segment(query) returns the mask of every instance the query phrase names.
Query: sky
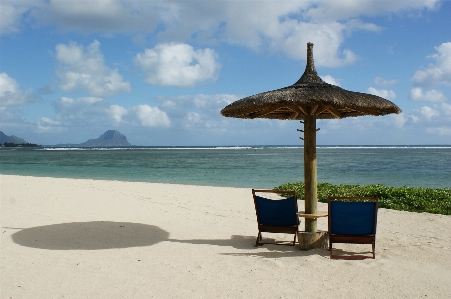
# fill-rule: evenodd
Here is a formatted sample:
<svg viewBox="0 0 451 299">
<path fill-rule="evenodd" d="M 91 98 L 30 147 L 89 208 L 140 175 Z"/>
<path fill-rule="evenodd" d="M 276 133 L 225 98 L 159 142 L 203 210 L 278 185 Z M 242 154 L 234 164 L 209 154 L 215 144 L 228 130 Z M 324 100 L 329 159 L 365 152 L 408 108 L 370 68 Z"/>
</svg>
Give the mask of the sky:
<svg viewBox="0 0 451 299">
<path fill-rule="evenodd" d="M 300 78 L 306 67 L 306 43 L 313 42 L 314 59 L 318 75 L 325 81 L 348 90 L 378 95 L 395 103 L 403 112 L 398 114 L 327 120 L 318 120 L 317 145 L 451 145 L 451 1 L 429 0 L 273 0 L 250 1 L 246 0 L 168 0 L 164 1 L 132 0 L 0 0 L 0 131 L 23 138 L 28 142 L 46 145 L 65 143 L 81 143 L 99 136 L 108 130 L 119 130 L 132 145 L 153 146 L 293 145 L 303 145 L 300 121 L 255 119 L 247 120 L 223 117 L 219 111 L 232 102 L 251 95 L 290 86 Z"/>
</svg>

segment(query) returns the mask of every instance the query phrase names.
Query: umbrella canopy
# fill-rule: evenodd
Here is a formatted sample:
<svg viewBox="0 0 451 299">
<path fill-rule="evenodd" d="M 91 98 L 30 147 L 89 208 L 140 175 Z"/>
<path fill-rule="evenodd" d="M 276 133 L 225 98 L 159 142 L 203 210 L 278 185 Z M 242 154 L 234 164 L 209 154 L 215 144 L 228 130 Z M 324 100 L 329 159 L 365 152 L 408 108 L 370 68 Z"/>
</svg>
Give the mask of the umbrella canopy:
<svg viewBox="0 0 451 299">
<path fill-rule="evenodd" d="M 237 101 L 225 107 L 221 112 L 222 115 L 227 117 L 244 118 L 250 119 L 257 118 L 302 120 L 307 115 L 315 115 L 317 119 L 329 119 L 351 117 L 367 115 L 373 115 L 378 116 L 393 113 L 400 113 L 401 111 L 396 105 L 389 101 L 378 96 L 362 93 L 349 91 L 339 87 L 326 83 L 318 76 L 314 65 L 313 54 L 313 43 L 307 43 L 307 63 L 305 71 L 301 78 L 294 84 L 287 87 L 250 96 Z"/>
<path fill-rule="evenodd" d="M 369 115 L 379 116 L 394 113 L 400 113 L 401 109 L 391 102 L 378 96 L 362 93 L 349 91 L 339 87 L 326 83 L 318 76 L 314 65 L 313 54 L 313 43 L 307 43 L 307 62 L 305 72 L 298 81 L 291 86 L 246 97 L 230 104 L 220 111 L 223 116 L 248 119 L 261 118 L 287 120 L 303 120 L 304 126 L 304 136 L 304 170 L 305 188 L 304 192 L 305 202 L 305 212 L 312 215 L 316 215 L 317 197 L 316 148 L 316 119 L 331 119 Z M 305 220 L 305 231 L 315 233 L 316 229 L 316 217 Z"/>
</svg>

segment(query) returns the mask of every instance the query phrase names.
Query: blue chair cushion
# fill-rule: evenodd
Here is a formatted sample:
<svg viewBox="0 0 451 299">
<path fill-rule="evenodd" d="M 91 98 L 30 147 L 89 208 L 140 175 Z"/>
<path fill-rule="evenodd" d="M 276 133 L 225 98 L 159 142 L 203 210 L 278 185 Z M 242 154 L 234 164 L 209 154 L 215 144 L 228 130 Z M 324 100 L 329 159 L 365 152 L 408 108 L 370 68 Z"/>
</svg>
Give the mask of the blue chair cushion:
<svg viewBox="0 0 451 299">
<path fill-rule="evenodd" d="M 343 235 L 360 236 L 375 234 L 375 216 L 376 202 L 353 202 L 331 201 L 329 215 L 331 223 L 331 234 Z"/>
<path fill-rule="evenodd" d="M 296 216 L 296 208 L 293 197 L 285 199 L 277 200 L 271 200 L 263 197 L 255 196 L 255 200 L 258 216 L 258 220 L 260 225 L 279 226 L 293 226 L 297 225 Z"/>
</svg>

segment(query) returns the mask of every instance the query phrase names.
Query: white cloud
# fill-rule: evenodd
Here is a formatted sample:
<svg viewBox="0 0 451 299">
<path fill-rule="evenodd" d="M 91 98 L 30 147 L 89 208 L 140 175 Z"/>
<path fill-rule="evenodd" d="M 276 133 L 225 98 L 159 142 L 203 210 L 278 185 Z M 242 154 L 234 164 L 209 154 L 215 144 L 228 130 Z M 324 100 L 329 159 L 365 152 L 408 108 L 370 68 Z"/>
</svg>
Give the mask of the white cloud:
<svg viewBox="0 0 451 299">
<path fill-rule="evenodd" d="M 46 117 L 41 117 L 37 122 L 37 129 L 36 127 L 37 132 L 42 133 L 53 133 L 62 132 L 67 130 L 67 128 L 63 126 L 60 125 L 62 124 L 58 121 L 52 120 Z"/>
<path fill-rule="evenodd" d="M 104 99 L 95 97 L 85 97 L 74 99 L 66 97 L 62 97 L 53 103 L 56 113 L 55 120 L 59 122 L 64 126 L 69 126 L 73 125 L 85 127 L 93 124 L 105 122 L 105 112 L 108 108 L 108 104 Z"/>
<path fill-rule="evenodd" d="M 157 85 L 186 87 L 193 86 L 197 83 L 210 80 L 211 81 L 216 80 L 221 65 L 217 61 L 217 55 L 215 51 L 209 48 L 196 50 L 191 46 L 187 44 L 181 44 L 171 43 L 169 44 L 159 44 L 151 49 L 147 49 L 142 53 L 138 53 L 135 58 L 135 62 L 145 74 L 145 81 L 152 85 Z"/>
<path fill-rule="evenodd" d="M 322 78 L 326 83 L 331 84 L 336 86 L 340 86 L 339 80 L 336 79 L 329 75 L 325 75 L 327 76 L 321 76 L 321 80 Z"/>
<path fill-rule="evenodd" d="M 428 106 L 425 106 L 421 107 L 412 111 L 412 114 L 416 114 L 418 118 L 416 119 L 422 119 L 429 122 L 434 118 L 440 116 L 440 115 L 439 111 Z"/>
<path fill-rule="evenodd" d="M 439 106 L 439 108 L 441 115 L 446 116 L 451 122 L 451 104 L 443 103 Z"/>
<path fill-rule="evenodd" d="M 428 134 L 440 136 L 451 136 L 451 104 L 441 103 L 442 104 L 437 104 L 432 107 L 424 106 L 419 108 L 412 111 L 411 114 L 415 120 L 416 125 L 424 130 Z M 444 141 L 445 144 L 449 143 L 450 139 L 447 137 Z"/>
<path fill-rule="evenodd" d="M 128 113 L 128 110 L 125 108 L 121 106 L 117 105 L 111 105 L 108 112 L 110 116 L 113 120 L 116 123 L 120 123 L 123 119 Z"/>
<path fill-rule="evenodd" d="M 404 112 L 399 114 L 395 114 L 389 115 L 393 118 L 395 127 L 397 128 L 401 128 L 405 125 L 408 120 L 405 116 Z"/>
<path fill-rule="evenodd" d="M 388 80 L 382 77 L 378 76 L 374 78 L 374 83 L 381 86 L 387 86 L 396 84 L 398 81 L 399 80 L 391 79 L 393 80 Z"/>
<path fill-rule="evenodd" d="M 40 97 L 34 93 L 31 88 L 25 91 L 25 92 L 21 90 L 19 85 L 16 80 L 10 77 L 6 73 L 2 72 L 4 73 L 0 73 L 0 106 L 7 106 L 28 104 L 40 101 Z"/>
<path fill-rule="evenodd" d="M 120 32 L 135 31 L 145 29 L 145 31 L 153 31 L 160 20 L 163 21 L 167 18 L 168 11 L 171 11 L 172 4 L 156 1 L 114 0 L 50 0 L 46 4 L 31 10 L 31 15 L 40 25 L 53 25 L 57 24 L 60 30 L 84 32 L 85 33 L 106 33 L 108 34 Z"/>
<path fill-rule="evenodd" d="M 444 102 L 448 100 L 448 99 L 441 91 L 434 89 L 429 90 L 424 93 L 422 88 L 418 87 L 413 87 L 410 92 L 409 98 L 414 101 L 427 102 Z"/>
<path fill-rule="evenodd" d="M 222 116 L 219 111 L 225 107 L 225 106 L 241 98 L 237 95 L 223 94 L 217 94 L 211 95 L 200 94 L 192 96 L 181 96 L 177 97 L 161 98 L 162 106 L 176 123 L 176 126 L 193 129 L 206 129 L 206 130 L 219 132 L 227 129 L 226 123 L 228 123 L 228 119 Z"/>
<path fill-rule="evenodd" d="M 104 97 L 113 96 L 125 91 L 131 91 L 131 87 L 129 82 L 125 82 L 117 69 L 111 69 L 104 64 L 104 59 L 103 55 L 99 49 L 100 44 L 96 39 L 95 41 L 86 47 L 86 48 L 74 42 L 69 43 L 68 45 L 60 44 L 56 45 L 56 59 L 58 63 L 56 72 L 60 79 L 59 88 L 66 92 L 76 92 L 82 90 L 86 90 L 91 96 Z"/>
<path fill-rule="evenodd" d="M 244 37 L 239 41 L 240 44 L 258 49 L 267 48 L 274 52 L 279 51 L 283 52 L 289 57 L 295 59 L 305 59 L 306 55 L 306 45 L 309 41 L 315 44 L 315 64 L 319 66 L 336 67 L 351 64 L 357 60 L 357 55 L 348 49 L 341 49 L 341 44 L 345 41 L 344 33 L 348 30 L 347 25 L 338 22 L 316 23 L 311 23 L 290 19 L 282 21 L 278 20 L 283 16 L 272 14 L 268 24 L 262 27 L 254 27 L 253 24 L 245 24 L 244 21 L 237 21 L 237 26 L 244 26 L 241 28 L 250 28 L 252 34 L 248 38 Z M 228 38 L 232 40 L 240 33 L 233 33 L 234 37 Z M 263 18 L 260 22 L 265 22 Z M 353 30 L 357 29 L 353 26 Z M 246 19 L 244 15 L 242 17 Z"/>
<path fill-rule="evenodd" d="M 340 1 L 261 1 L 258 6 L 252 1 L 176 1 L 179 11 L 174 20 L 162 36 L 171 39 L 177 38 L 182 39 L 195 35 L 201 39 L 225 41 L 232 44 L 237 44 L 249 47 L 253 49 L 274 52 L 282 52 L 294 59 L 305 59 L 305 46 L 307 42 L 313 42 L 317 47 L 315 54 L 315 61 L 318 66 L 336 67 L 352 63 L 357 59 L 357 55 L 350 50 L 341 48 L 346 37 L 358 30 L 373 31 L 381 30 L 376 24 L 366 23 L 356 18 L 366 15 L 384 14 L 388 12 L 399 12 L 414 9 L 418 10 L 435 8 L 435 4 L 439 0 L 432 0 L 396 1 L 395 5 L 387 1 L 365 1 L 349 0 L 344 3 Z"/>
<path fill-rule="evenodd" d="M 200 110 L 207 111 L 212 114 L 220 115 L 220 110 L 229 104 L 240 99 L 240 96 L 236 95 L 226 94 L 215 94 L 211 95 L 201 94 L 197 94 L 199 95 L 161 98 L 160 101 L 162 101 L 162 106 L 172 110 Z"/>
<path fill-rule="evenodd" d="M 145 127 L 169 127 L 171 124 L 170 120 L 165 112 L 161 111 L 158 107 L 151 107 L 147 105 L 139 105 L 129 109 L 129 113 L 130 112 L 134 113 L 140 124 Z"/>
<path fill-rule="evenodd" d="M 367 93 L 375 95 L 392 101 L 392 100 L 396 99 L 396 93 L 392 90 L 382 90 L 371 87 L 369 87 L 367 91 Z"/>
<path fill-rule="evenodd" d="M 398 115 L 389 115 L 393 118 L 397 118 L 395 121 L 403 125 L 399 127 L 405 126 L 410 126 L 415 125 L 419 128 L 427 126 L 440 127 L 447 126 L 451 127 L 451 104 L 443 103 L 439 104 L 435 104 L 431 106 L 423 106 L 406 113 L 402 113 Z"/>
<path fill-rule="evenodd" d="M 342 19 L 346 19 L 361 15 L 376 15 L 388 12 L 399 12 L 404 10 L 415 9 L 421 10 L 422 9 L 434 9 L 439 5 L 440 1 L 438 0 L 408 0 L 386 1 L 375 0 L 371 1 L 350 0 L 344 1 L 326 0 L 324 1 L 312 1 L 307 13 L 310 17 L 316 21 L 322 21 L 330 19 L 334 19 L 338 20 Z"/>
<path fill-rule="evenodd" d="M 19 32 L 22 26 L 21 24 L 23 16 L 26 13 L 32 8 L 43 4 L 43 0 L 2 0 L 0 3 L 0 34 L 9 34 Z"/>
<path fill-rule="evenodd" d="M 26 123 L 26 120 L 23 118 L 22 113 L 22 109 L 15 109 L 11 107 L 1 106 L 0 107 L 0 127 L 3 129 L 8 126 L 13 126 L 17 125 L 21 126 Z"/>
<path fill-rule="evenodd" d="M 7 30 L 19 31 L 20 23 L 26 18 L 35 24 L 55 27 L 60 30 L 110 34 L 127 32 L 136 33 L 155 33 L 161 40 L 182 42 L 188 39 L 196 39 L 202 42 L 223 42 L 245 46 L 259 51 L 282 52 L 292 58 L 305 60 L 305 46 L 308 41 L 317 44 L 315 55 L 317 66 L 335 67 L 353 63 L 358 56 L 349 49 L 342 49 L 344 39 L 357 30 L 376 31 L 381 30 L 377 25 L 363 22 L 360 17 L 427 9 L 432 10 L 438 6 L 440 0 L 406 0 L 390 1 L 370 0 L 366 1 L 354 0 L 341 1 L 331 0 L 289 1 L 260 1 L 257 6 L 255 1 L 229 1 L 177 0 L 155 1 L 113 0 L 96 1 L 92 0 L 51 0 L 47 1 L 33 0 L 3 0 L 4 6 L 13 11 L 4 14 L 9 16 L 4 28 L 14 28 Z"/>
<path fill-rule="evenodd" d="M 205 126 L 207 124 L 200 114 L 195 112 L 190 112 L 186 115 L 185 120 L 184 127 L 189 129 L 200 125 L 201 127 L 204 123 Z"/>
<path fill-rule="evenodd" d="M 43 118 L 39 121 L 40 130 L 44 131 L 46 127 L 70 127 L 72 126 L 87 127 L 94 125 L 99 126 L 105 126 L 126 125 L 146 127 L 169 127 L 171 122 L 167 114 L 157 107 L 152 107 L 148 105 L 138 105 L 127 108 L 119 105 L 111 105 L 105 100 L 101 98 L 91 97 L 85 97 L 74 99 L 72 98 L 62 97 L 54 103 L 56 114 L 54 120 Z"/>
<path fill-rule="evenodd" d="M 374 132 L 378 131 L 395 132 L 404 138 L 412 134 L 420 135 L 424 134 L 440 136 L 448 136 L 451 128 L 451 104 L 443 103 L 427 106 L 423 106 L 411 111 L 379 117 L 365 116 L 366 117 L 347 118 L 340 120 L 335 119 L 329 120 L 320 120 L 318 125 L 321 129 L 322 134 L 333 134 L 328 132 L 340 130 L 340 132 L 355 131 L 361 131 Z M 442 143 L 449 144 L 451 140 L 447 139 Z M 410 138 L 408 139 L 417 140 L 415 137 Z"/>
<path fill-rule="evenodd" d="M 428 134 L 436 135 L 441 136 L 445 136 L 450 135 L 451 125 L 451 104 L 442 103 L 440 104 L 435 104 L 432 106 L 423 106 L 419 108 L 415 109 L 404 115 L 404 122 L 402 127 L 414 129 L 418 132 L 422 131 Z"/>
<path fill-rule="evenodd" d="M 451 85 L 451 42 L 446 42 L 435 48 L 438 53 L 428 56 L 428 57 L 436 60 L 435 64 L 429 64 L 427 68 L 421 70 L 417 70 L 412 77 L 412 82 L 413 80 L 415 86 L 422 87 L 431 87 L 436 86 L 442 84 L 447 85 Z"/>
<path fill-rule="evenodd" d="M 426 129 L 427 132 L 434 135 L 445 136 L 451 136 L 451 127 L 438 127 L 434 128 L 430 128 Z"/>
</svg>

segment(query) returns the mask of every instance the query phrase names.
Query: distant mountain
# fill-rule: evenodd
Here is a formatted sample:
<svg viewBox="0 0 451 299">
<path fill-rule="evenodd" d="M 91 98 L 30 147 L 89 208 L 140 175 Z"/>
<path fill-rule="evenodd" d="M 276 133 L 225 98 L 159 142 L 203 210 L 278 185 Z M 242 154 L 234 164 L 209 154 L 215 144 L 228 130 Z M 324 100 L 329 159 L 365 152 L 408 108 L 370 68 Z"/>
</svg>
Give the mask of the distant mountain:
<svg viewBox="0 0 451 299">
<path fill-rule="evenodd" d="M 126 136 L 120 133 L 119 131 L 115 130 L 108 130 L 98 138 L 96 139 L 90 139 L 87 141 L 78 145 L 78 146 L 87 147 L 102 147 L 123 146 L 131 146 L 131 145 L 127 140 Z"/>
<path fill-rule="evenodd" d="M 5 135 L 1 130 L 0 132 L 0 144 L 8 143 L 21 144 L 26 144 L 27 142 L 23 139 L 13 135 L 11 136 L 9 136 Z"/>
</svg>

